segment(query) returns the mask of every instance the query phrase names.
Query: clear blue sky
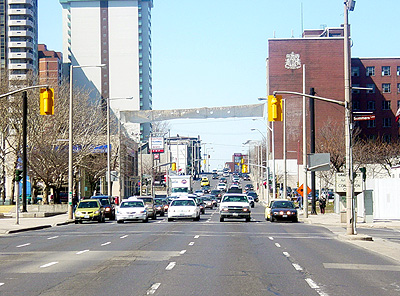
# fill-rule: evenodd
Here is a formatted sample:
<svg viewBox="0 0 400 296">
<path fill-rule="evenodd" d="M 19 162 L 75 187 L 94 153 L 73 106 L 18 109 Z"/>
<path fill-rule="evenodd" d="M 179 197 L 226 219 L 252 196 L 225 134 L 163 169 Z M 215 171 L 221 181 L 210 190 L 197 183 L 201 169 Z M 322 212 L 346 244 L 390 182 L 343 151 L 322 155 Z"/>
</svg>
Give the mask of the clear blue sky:
<svg viewBox="0 0 400 296">
<path fill-rule="evenodd" d="M 266 96 L 265 69 L 265 60 L 268 55 L 267 48 L 267 40 L 274 37 L 285 38 L 301 36 L 301 2 L 303 6 L 303 29 L 317 29 L 324 25 L 331 27 L 339 27 L 343 22 L 343 0 L 283 0 L 279 1 L 263 0 L 155 0 L 152 12 L 153 93 L 153 109 L 167 109 L 237 105 L 258 103 L 257 98 Z M 355 10 L 349 14 L 353 42 L 352 57 L 399 57 L 400 40 L 398 30 L 398 13 L 400 9 L 400 0 L 357 0 Z M 195 136 L 199 135 L 209 149 L 211 157 L 211 169 L 231 160 L 231 156 L 234 152 L 247 153 L 247 147 L 241 145 L 248 140 L 261 140 L 261 135 L 257 132 L 251 132 L 250 128 L 257 128 L 264 133 L 265 126 L 262 122 L 249 119 L 229 119 L 224 120 L 175 120 L 170 122 L 171 135 Z M 61 6 L 57 0 L 39 0 L 39 42 L 47 44 L 50 50 L 62 51 L 62 31 Z"/>
</svg>

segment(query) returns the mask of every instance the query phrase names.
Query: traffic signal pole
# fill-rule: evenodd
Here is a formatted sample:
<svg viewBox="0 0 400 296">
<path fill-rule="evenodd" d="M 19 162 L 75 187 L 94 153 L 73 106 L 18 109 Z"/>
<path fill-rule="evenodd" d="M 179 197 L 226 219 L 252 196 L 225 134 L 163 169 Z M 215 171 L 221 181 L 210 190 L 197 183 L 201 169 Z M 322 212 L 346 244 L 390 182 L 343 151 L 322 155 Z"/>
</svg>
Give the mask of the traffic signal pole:
<svg viewBox="0 0 400 296">
<path fill-rule="evenodd" d="M 22 151 L 23 149 L 22 158 L 22 171 L 23 169 L 22 176 L 22 212 L 27 212 L 27 118 L 28 114 L 27 99 L 27 91 L 24 91 L 22 96 L 23 102 L 23 111 L 22 128 L 23 134 Z M 19 196 L 16 198 L 19 199 Z"/>
</svg>

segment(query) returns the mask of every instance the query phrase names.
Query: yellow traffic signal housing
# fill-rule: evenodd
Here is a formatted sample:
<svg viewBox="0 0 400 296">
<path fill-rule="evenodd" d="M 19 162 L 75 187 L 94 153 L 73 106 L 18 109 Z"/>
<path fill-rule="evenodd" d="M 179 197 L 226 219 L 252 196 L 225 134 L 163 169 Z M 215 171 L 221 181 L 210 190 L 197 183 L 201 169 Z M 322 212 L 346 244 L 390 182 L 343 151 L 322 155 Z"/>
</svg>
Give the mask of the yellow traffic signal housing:
<svg viewBox="0 0 400 296">
<path fill-rule="evenodd" d="M 282 96 L 280 95 L 272 96 L 274 95 L 269 95 L 268 98 L 268 121 L 281 121 L 283 120 L 282 103 Z"/>
<path fill-rule="evenodd" d="M 248 173 L 248 166 L 245 164 L 243 164 L 242 167 L 242 173 Z"/>
<path fill-rule="evenodd" d="M 54 113 L 54 89 L 50 88 L 42 88 L 44 89 L 40 89 L 40 114 L 43 115 L 53 115 Z"/>
<path fill-rule="evenodd" d="M 172 171 L 176 171 L 176 164 L 174 161 L 171 165 L 171 169 Z"/>
</svg>

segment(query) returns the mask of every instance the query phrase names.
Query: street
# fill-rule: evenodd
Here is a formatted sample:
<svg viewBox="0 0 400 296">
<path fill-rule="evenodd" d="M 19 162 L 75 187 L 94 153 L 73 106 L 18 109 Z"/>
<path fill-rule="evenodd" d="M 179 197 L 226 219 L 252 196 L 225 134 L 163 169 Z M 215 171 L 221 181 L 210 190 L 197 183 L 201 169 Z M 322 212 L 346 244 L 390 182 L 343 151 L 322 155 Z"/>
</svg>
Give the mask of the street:
<svg viewBox="0 0 400 296">
<path fill-rule="evenodd" d="M 348 295 L 398 295 L 400 291 L 399 265 L 384 257 L 339 240 L 328 230 L 322 227 L 300 223 L 269 223 L 264 220 L 263 207 L 259 203 L 253 210 L 251 223 L 233 220 L 220 223 L 218 210 L 207 210 L 199 222 L 186 221 L 170 222 L 163 218 L 147 223 L 126 223 L 121 225 L 109 220 L 105 224 L 97 223 L 74 224 L 6 236 L 0 240 L 0 295 L 152 295 Z"/>
</svg>

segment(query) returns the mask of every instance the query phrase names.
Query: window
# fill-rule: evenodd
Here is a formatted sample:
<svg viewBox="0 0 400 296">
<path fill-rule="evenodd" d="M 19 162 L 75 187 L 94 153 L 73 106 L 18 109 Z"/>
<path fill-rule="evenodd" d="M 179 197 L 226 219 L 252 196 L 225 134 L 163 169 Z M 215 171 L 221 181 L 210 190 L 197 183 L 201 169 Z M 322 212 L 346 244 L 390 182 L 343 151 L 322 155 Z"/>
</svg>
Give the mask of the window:
<svg viewBox="0 0 400 296">
<path fill-rule="evenodd" d="M 391 108 L 391 101 L 384 101 L 386 100 L 382 101 L 382 110 L 390 110 Z"/>
<path fill-rule="evenodd" d="M 373 66 L 369 66 L 371 67 L 366 67 L 366 76 L 375 76 L 375 67 Z"/>
<path fill-rule="evenodd" d="M 351 67 L 351 76 L 359 76 L 359 67 Z"/>
<path fill-rule="evenodd" d="M 368 101 L 367 104 L 367 110 L 375 110 L 375 101 Z"/>
<path fill-rule="evenodd" d="M 400 93 L 400 83 L 398 83 L 397 86 L 397 92 Z"/>
<path fill-rule="evenodd" d="M 376 121 L 374 120 L 368 120 L 367 123 L 367 128 L 375 128 L 376 126 Z"/>
<path fill-rule="evenodd" d="M 383 93 L 390 93 L 391 91 L 391 87 L 390 83 L 383 83 L 382 85 L 382 89 Z"/>
<path fill-rule="evenodd" d="M 360 102 L 355 100 L 353 100 L 352 103 L 353 104 L 352 109 L 355 110 L 360 110 Z"/>
<path fill-rule="evenodd" d="M 383 118 L 383 127 L 386 128 L 391 127 L 391 118 Z"/>
<path fill-rule="evenodd" d="M 360 90 L 358 89 L 352 89 L 352 93 L 355 94 L 359 94 L 360 92 Z M 358 84 L 352 84 L 352 87 L 360 87 L 360 85 Z"/>
<path fill-rule="evenodd" d="M 376 135 L 369 135 L 368 138 L 370 140 L 375 141 L 377 137 Z"/>
<path fill-rule="evenodd" d="M 382 76 L 390 76 L 390 66 L 382 66 Z"/>
<path fill-rule="evenodd" d="M 383 141 L 386 143 L 390 143 L 391 141 L 391 135 L 389 134 L 385 134 L 383 137 Z"/>
<path fill-rule="evenodd" d="M 400 66 L 397 66 L 397 76 L 400 76 Z"/>
<path fill-rule="evenodd" d="M 400 107 L 400 100 L 398 100 L 397 103 L 397 109 L 399 109 Z"/>
<path fill-rule="evenodd" d="M 375 93 L 375 84 L 366 84 L 367 89 L 368 88 L 370 88 L 373 90 L 367 90 L 367 93 Z"/>
</svg>

